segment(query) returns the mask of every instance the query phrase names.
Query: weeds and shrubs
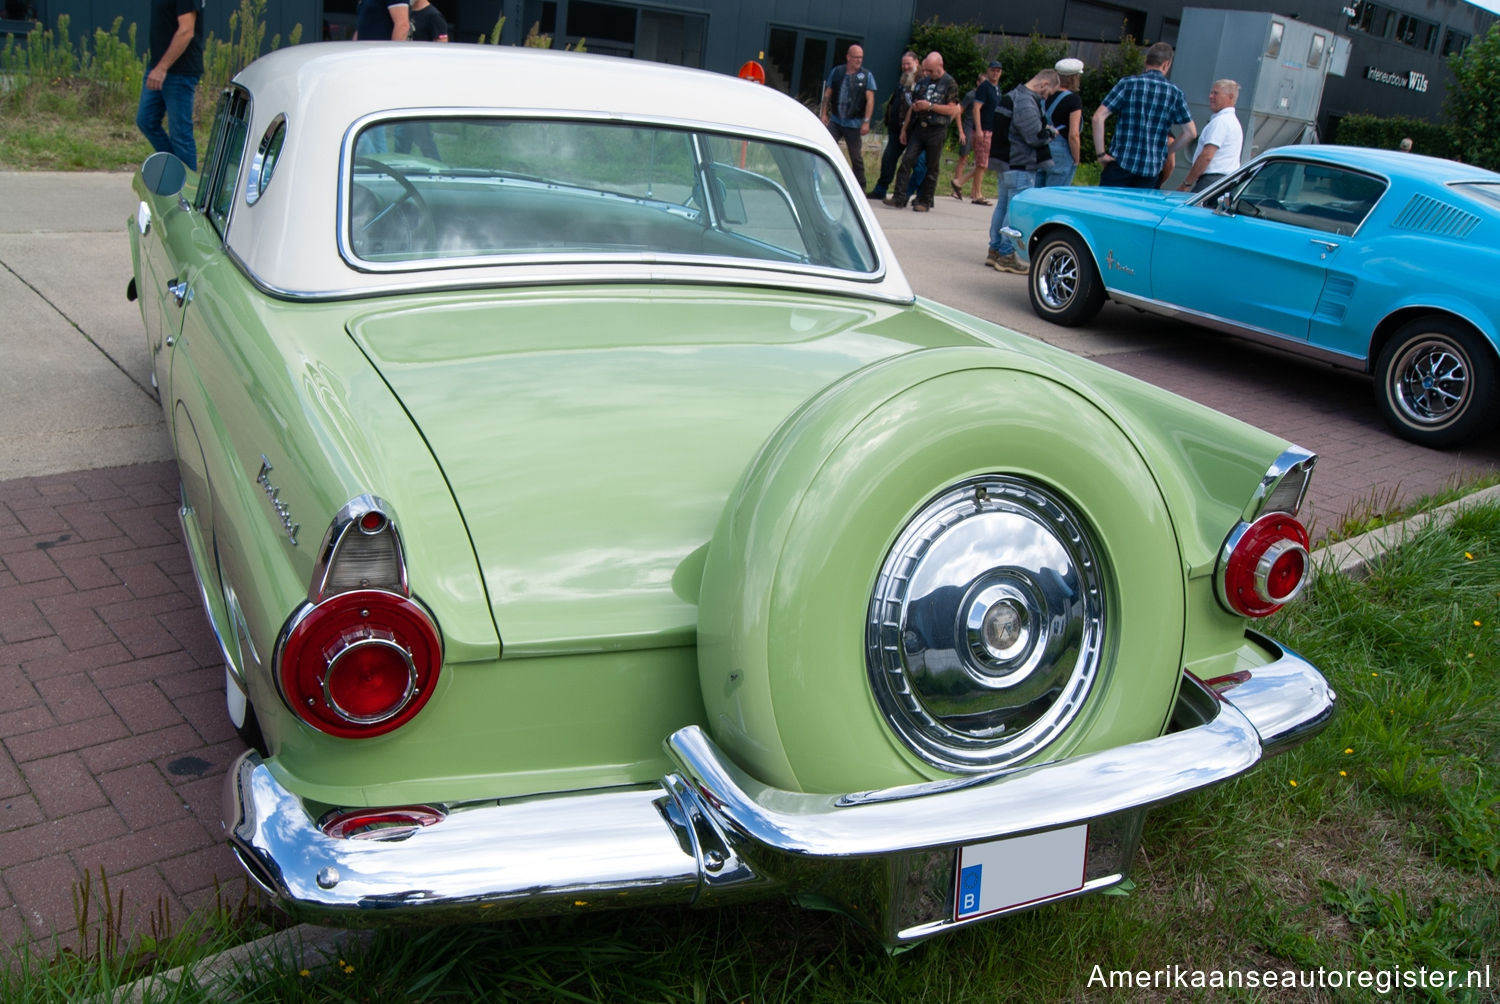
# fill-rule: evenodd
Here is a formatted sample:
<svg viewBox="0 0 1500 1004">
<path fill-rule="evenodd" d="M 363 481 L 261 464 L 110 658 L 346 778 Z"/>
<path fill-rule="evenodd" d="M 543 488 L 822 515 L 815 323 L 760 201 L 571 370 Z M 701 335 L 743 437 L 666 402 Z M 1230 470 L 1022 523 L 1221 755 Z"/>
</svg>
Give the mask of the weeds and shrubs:
<svg viewBox="0 0 1500 1004">
<path fill-rule="evenodd" d="M 0 71 L 10 83 L 0 93 L 0 111 L 8 127 L 0 133 L 0 168 L 111 170 L 136 167 L 151 149 L 135 128 L 135 112 L 148 59 L 137 53 L 137 27 L 116 16 L 109 30 L 97 29 L 92 36 L 75 39 L 68 14 L 60 14 L 54 30 L 40 24 L 21 41 L 10 35 L 0 49 Z M 221 40 L 209 32 L 204 43 L 204 72 L 198 90 L 194 117 L 202 148 L 218 93 L 224 84 L 265 50 L 265 0 L 242 0 L 230 19 L 229 37 Z M 289 34 L 290 45 L 301 41 L 300 24 Z M 279 34 L 271 38 L 268 51 L 279 47 L 282 40 Z"/>
</svg>

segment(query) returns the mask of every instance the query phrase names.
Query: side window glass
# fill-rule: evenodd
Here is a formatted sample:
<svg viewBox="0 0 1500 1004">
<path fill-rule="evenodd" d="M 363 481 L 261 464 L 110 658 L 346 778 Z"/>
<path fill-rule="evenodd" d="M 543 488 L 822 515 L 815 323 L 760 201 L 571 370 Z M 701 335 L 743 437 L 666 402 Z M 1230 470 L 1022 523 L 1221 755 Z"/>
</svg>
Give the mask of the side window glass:
<svg viewBox="0 0 1500 1004">
<path fill-rule="evenodd" d="M 1281 160 L 1266 165 L 1243 185 L 1235 195 L 1234 210 L 1236 214 L 1260 218 L 1328 233 L 1351 235 L 1365 219 L 1385 190 L 1385 182 L 1375 177 L 1333 166 Z"/>
<path fill-rule="evenodd" d="M 257 202 L 268 186 L 280 157 L 286 136 L 286 120 L 284 115 L 276 115 L 259 144 L 252 162 L 246 185 L 246 202 L 252 205 Z"/>
<path fill-rule="evenodd" d="M 230 212 L 245 151 L 250 105 L 247 94 L 237 89 L 228 89 L 224 94 L 219 106 L 201 179 L 198 206 L 209 218 L 222 237 L 226 233 Z"/>
</svg>

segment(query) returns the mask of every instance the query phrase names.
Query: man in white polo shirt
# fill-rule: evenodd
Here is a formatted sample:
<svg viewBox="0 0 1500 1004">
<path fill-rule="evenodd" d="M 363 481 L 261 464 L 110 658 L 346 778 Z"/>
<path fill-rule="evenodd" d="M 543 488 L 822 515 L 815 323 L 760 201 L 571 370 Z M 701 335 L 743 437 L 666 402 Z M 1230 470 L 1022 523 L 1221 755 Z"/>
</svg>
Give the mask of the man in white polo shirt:
<svg viewBox="0 0 1500 1004">
<path fill-rule="evenodd" d="M 1244 130 L 1234 112 L 1240 86 L 1234 80 L 1220 79 L 1212 85 L 1208 101 L 1211 117 L 1199 136 L 1196 157 L 1178 190 L 1196 192 L 1201 191 L 1240 166 Z"/>
</svg>

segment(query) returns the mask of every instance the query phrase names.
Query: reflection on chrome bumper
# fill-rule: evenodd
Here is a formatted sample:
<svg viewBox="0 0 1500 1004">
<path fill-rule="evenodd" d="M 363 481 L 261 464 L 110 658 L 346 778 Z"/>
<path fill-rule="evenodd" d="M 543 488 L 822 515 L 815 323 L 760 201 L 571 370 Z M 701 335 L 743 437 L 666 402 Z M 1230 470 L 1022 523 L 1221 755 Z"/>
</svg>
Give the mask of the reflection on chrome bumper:
<svg viewBox="0 0 1500 1004">
<path fill-rule="evenodd" d="M 671 902 L 715 903 L 776 891 L 850 913 L 891 945 L 915 940 L 964 923 L 953 912 L 958 847 L 1088 824 L 1083 886 L 1024 904 L 1028 906 L 1112 885 L 1126 876 L 1147 808 L 1228 779 L 1319 731 L 1332 714 L 1335 697 L 1316 668 L 1264 638 L 1251 636 L 1272 655 L 1222 696 L 1186 676 L 1168 735 L 1127 746 L 997 774 L 845 795 L 803 794 L 770 788 L 743 773 L 694 725 L 670 736 L 666 747 L 679 769 L 658 784 L 453 805 L 444 821 L 391 840 L 338 839 L 324 834 L 306 808 L 252 751 L 239 759 L 228 778 L 226 816 L 231 844 L 255 879 L 297 911 L 351 924 L 389 920 L 496 919 L 577 909 Z"/>
</svg>

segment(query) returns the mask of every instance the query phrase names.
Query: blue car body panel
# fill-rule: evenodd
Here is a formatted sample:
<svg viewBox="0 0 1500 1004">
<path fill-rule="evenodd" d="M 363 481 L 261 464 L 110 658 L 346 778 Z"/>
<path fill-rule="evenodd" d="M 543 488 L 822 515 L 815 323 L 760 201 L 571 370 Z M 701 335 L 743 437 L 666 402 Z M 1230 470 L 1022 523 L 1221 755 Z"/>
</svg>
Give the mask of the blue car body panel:
<svg viewBox="0 0 1500 1004">
<path fill-rule="evenodd" d="M 1455 162 L 1390 151 L 1324 146 L 1297 146 L 1270 150 L 1200 195 L 1104 188 L 1036 188 L 1019 193 L 1010 205 L 1010 226 L 1022 234 L 1017 246 L 1028 256 L 1040 237 L 1061 227 L 1076 232 L 1090 251 L 1110 298 L 1275 344 L 1367 372 L 1386 337 L 1407 317 L 1444 312 L 1469 323 L 1500 353 L 1500 174 Z M 1296 176 L 1301 188 L 1258 204 L 1244 196 L 1278 172 Z M 1217 211 L 1224 195 L 1235 212 Z M 1246 209 L 1265 204 L 1262 217 Z"/>
</svg>

